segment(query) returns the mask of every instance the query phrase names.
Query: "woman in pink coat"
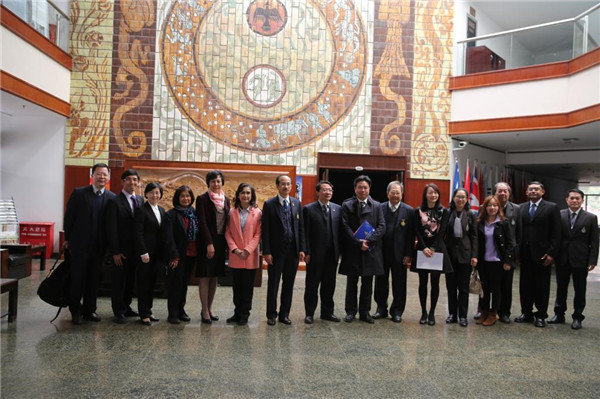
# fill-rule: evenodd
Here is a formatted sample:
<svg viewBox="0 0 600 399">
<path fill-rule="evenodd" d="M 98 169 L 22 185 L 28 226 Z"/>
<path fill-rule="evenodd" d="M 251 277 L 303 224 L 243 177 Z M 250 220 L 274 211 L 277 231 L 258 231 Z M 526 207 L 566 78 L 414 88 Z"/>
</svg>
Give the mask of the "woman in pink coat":
<svg viewBox="0 0 600 399">
<path fill-rule="evenodd" d="M 225 235 L 230 252 L 229 259 L 229 266 L 232 272 L 233 282 L 233 300 L 235 307 L 234 315 L 228 319 L 226 323 L 236 323 L 240 325 L 246 325 L 250 314 L 256 270 L 259 266 L 259 246 L 261 230 L 261 213 L 256 204 L 256 195 L 255 190 L 249 183 L 241 183 L 236 190 L 234 206 L 230 211 Z"/>
</svg>

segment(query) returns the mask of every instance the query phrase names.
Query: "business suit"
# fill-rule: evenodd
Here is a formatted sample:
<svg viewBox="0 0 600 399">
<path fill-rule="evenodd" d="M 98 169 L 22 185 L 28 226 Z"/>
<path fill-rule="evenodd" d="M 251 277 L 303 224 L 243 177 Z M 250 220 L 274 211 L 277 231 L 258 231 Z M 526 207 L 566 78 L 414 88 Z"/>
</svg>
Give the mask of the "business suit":
<svg viewBox="0 0 600 399">
<path fill-rule="evenodd" d="M 318 293 L 320 284 L 321 310 L 321 317 L 327 318 L 334 314 L 334 302 L 333 297 L 335 289 L 337 269 L 340 251 L 339 236 L 341 217 L 341 206 L 332 202 L 328 203 L 329 211 L 323 210 L 323 206 L 318 200 L 305 206 L 303 210 L 306 247 L 306 255 L 310 257 L 306 267 L 306 282 L 304 300 L 306 316 L 314 316 L 318 301 Z"/>
<path fill-rule="evenodd" d="M 248 320 L 252 306 L 253 293 L 256 270 L 260 267 L 259 262 L 259 247 L 261 235 L 261 226 L 262 212 L 256 207 L 250 205 L 244 228 L 241 227 L 240 208 L 234 208 L 230 210 L 227 228 L 225 235 L 230 250 L 229 259 L 229 267 L 231 268 L 233 283 L 233 300 L 235 308 L 233 321 L 243 324 Z M 232 252 L 236 250 L 246 251 L 250 254 L 245 260 Z"/>
<path fill-rule="evenodd" d="M 122 260 L 122 266 L 117 266 L 113 260 L 112 267 L 111 304 L 113 312 L 116 317 L 124 316 L 131 308 L 135 276 L 135 267 L 137 264 L 137 259 L 134 246 L 134 213 L 133 204 L 123 192 L 121 192 L 109 201 L 106 208 L 106 228 L 109 252 L 112 257 L 121 254 L 126 258 Z M 143 197 L 134 194 L 137 202 L 136 208 L 143 204 Z"/>
<path fill-rule="evenodd" d="M 136 277 L 137 277 L 138 299 L 138 311 L 141 319 L 145 319 L 152 316 L 153 295 L 153 289 L 156 282 L 157 273 L 165 273 L 165 261 L 166 255 L 164 245 L 167 234 L 166 229 L 167 223 L 165 223 L 166 214 L 163 208 L 159 206 L 158 209 L 160 214 L 161 222 L 159 223 L 148 201 L 136 209 L 134 218 L 135 230 L 135 245 L 138 262 Z M 148 253 L 150 259 L 149 263 L 143 263 L 140 256 Z"/>
<path fill-rule="evenodd" d="M 531 220 L 529 215 L 531 202 L 524 203 L 519 206 L 519 215 L 522 226 L 522 235 L 519 250 L 521 263 L 519 288 L 522 312 L 528 319 L 534 316 L 538 319 L 546 320 L 549 299 L 551 266 L 544 266 L 542 258 L 546 253 L 553 258 L 557 258 L 560 241 L 560 213 L 555 203 L 541 199 Z M 534 315 L 533 310 L 534 303 L 537 311 Z"/>
<path fill-rule="evenodd" d="M 347 315 L 356 315 L 357 311 L 362 318 L 370 318 L 371 299 L 373 287 L 373 276 L 384 274 L 382 246 L 382 239 L 386 229 L 381 204 L 368 196 L 365 205 L 361 210 L 358 199 L 354 197 L 345 200 L 342 205 L 342 235 L 343 239 L 342 256 L 339 273 L 347 276 L 347 281 L 345 303 L 345 310 Z M 362 241 L 354 237 L 354 232 L 360 227 L 363 222 L 368 222 L 373 227 L 374 231 L 367 241 L 371 250 L 361 251 Z M 360 297 L 357 304 L 358 279 L 361 279 Z"/>
<path fill-rule="evenodd" d="M 168 308 L 169 320 L 179 319 L 185 321 L 189 321 L 185 308 L 189 279 L 196 262 L 197 256 L 196 241 L 189 241 L 188 232 L 189 218 L 185 216 L 182 212 L 174 208 L 165 213 L 166 216 L 164 221 L 165 225 L 165 259 L 172 260 L 179 259 L 177 267 L 173 268 L 169 267 L 167 275 L 168 295 L 167 306 Z M 194 209 L 191 205 L 188 210 L 194 213 Z"/>
<path fill-rule="evenodd" d="M 574 299 L 574 312 L 571 317 L 582 322 L 585 318 L 583 314 L 586 303 L 586 285 L 589 265 L 597 265 L 599 246 L 598 223 L 597 216 L 580 208 L 572 229 L 570 217 L 571 209 L 561 209 L 561 227 L 562 231 L 558 263 L 556 271 L 557 291 L 554 309 L 555 314 L 563 317 L 567 309 L 566 301 L 569 282 L 572 274 L 575 294 Z"/>
<path fill-rule="evenodd" d="M 516 255 L 521 238 L 522 225 L 519 216 L 519 205 L 509 201 L 506 204 L 503 209 L 505 219 L 508 220 L 509 226 L 511 230 L 511 235 L 515 241 L 513 258 L 515 260 L 510 270 L 503 270 L 501 274 L 500 303 L 498 310 L 498 314 L 500 317 L 505 316 L 506 320 L 510 320 L 512 302 L 513 280 L 516 261 L 517 256 Z"/>
<path fill-rule="evenodd" d="M 289 197 L 290 202 L 289 207 L 291 226 L 291 240 L 287 242 L 285 236 L 283 208 L 278 195 L 264 202 L 261 231 L 263 255 L 273 255 L 273 264 L 268 266 L 267 310 L 266 315 L 268 319 L 275 318 L 278 314 L 280 319 L 288 317 L 291 307 L 294 283 L 299 261 L 299 253 L 305 251 L 304 232 L 304 226 L 300 201 L 294 198 Z M 277 297 L 280 279 L 282 282 L 282 287 L 280 309 L 277 313 Z"/>
<path fill-rule="evenodd" d="M 224 234 L 228 216 L 230 209 L 230 202 L 228 197 L 224 196 L 223 212 L 225 220 L 222 232 L 217 230 L 217 209 L 210 197 L 208 192 L 197 197 L 196 202 L 196 211 L 197 215 L 199 232 L 198 245 L 198 262 L 196 275 L 199 277 L 217 277 L 225 275 L 225 262 L 227 250 L 226 242 Z M 207 250 L 207 246 L 212 243 L 215 248 L 215 253 L 212 259 L 206 258 Z"/>
<path fill-rule="evenodd" d="M 453 272 L 445 274 L 448 297 L 448 308 L 450 317 L 456 318 L 456 316 L 463 319 L 467 317 L 469 296 L 469 287 L 470 275 L 472 271 L 471 259 L 477 259 L 478 249 L 478 231 L 474 213 L 464 208 L 458 216 L 456 209 L 454 209 L 450 212 L 445 237 L 445 244 L 452 264 Z M 454 225 L 457 218 L 459 218 L 461 229 L 461 237 L 456 237 L 454 230 Z"/>
<path fill-rule="evenodd" d="M 106 204 L 116 195 L 105 189 L 101 195 L 95 195 L 93 185 L 75 188 L 68 200 L 64 217 L 64 232 L 65 239 L 68 243 L 71 254 L 71 271 L 69 296 L 70 300 L 69 309 L 73 315 L 87 315 L 95 313 L 97 305 L 97 288 L 100 277 L 101 266 L 106 249 L 105 234 L 105 212 Z M 80 302 L 83 296 L 83 306 Z"/>
<path fill-rule="evenodd" d="M 403 262 L 405 257 L 413 258 L 415 237 L 414 226 L 414 209 L 405 203 L 399 202 L 396 210 L 392 213 L 389 200 L 380 204 L 386 228 L 382 241 L 383 247 L 383 275 L 376 277 L 374 297 L 377 304 L 377 310 L 384 318 L 388 312 L 389 280 L 390 270 L 392 275 L 392 293 L 393 299 L 389 311 L 391 316 L 402 316 L 405 309 L 406 297 L 407 269 Z"/>
</svg>

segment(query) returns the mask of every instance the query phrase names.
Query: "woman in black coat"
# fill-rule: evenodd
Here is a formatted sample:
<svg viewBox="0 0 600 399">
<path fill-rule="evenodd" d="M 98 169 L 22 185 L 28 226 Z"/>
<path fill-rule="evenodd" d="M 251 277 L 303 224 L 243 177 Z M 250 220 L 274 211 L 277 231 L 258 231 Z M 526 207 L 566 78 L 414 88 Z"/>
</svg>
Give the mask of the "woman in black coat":
<svg viewBox="0 0 600 399">
<path fill-rule="evenodd" d="M 178 324 L 182 321 L 189 322 L 190 318 L 185 309 L 186 299 L 189 279 L 197 258 L 197 246 L 196 241 L 198 234 L 198 222 L 193 205 L 194 201 L 194 194 L 189 186 L 184 185 L 179 187 L 175 192 L 173 198 L 173 208 L 166 213 L 166 218 L 168 237 L 169 264 L 167 280 L 168 286 L 168 322 L 172 324 Z"/>
<path fill-rule="evenodd" d="M 430 183 L 425 186 L 423 193 L 421 206 L 415 210 L 415 229 L 417 240 L 417 250 L 422 252 L 425 257 L 429 258 L 433 257 L 435 252 L 443 254 L 443 263 L 442 270 L 429 270 L 419 267 L 418 255 L 411 265 L 411 271 L 419 273 L 419 296 L 422 312 L 420 320 L 420 324 L 424 324 L 435 325 L 435 309 L 439 296 L 439 283 L 441 272 L 450 273 L 452 269 L 444 241 L 444 236 L 448 220 L 449 211 L 440 204 L 440 190 L 434 183 Z M 431 296 L 430 309 L 428 314 L 426 307 L 428 278 L 431 278 Z"/>
<path fill-rule="evenodd" d="M 484 295 L 480 305 L 482 314 L 476 323 L 488 326 L 495 324 L 497 317 L 497 312 L 500 301 L 502 274 L 503 270 L 509 270 L 514 266 L 513 251 L 515 243 L 508 219 L 505 218 L 497 196 L 488 196 L 483 203 L 478 218 L 478 249 L 479 261 L 477 265 L 481 279 Z"/>
<path fill-rule="evenodd" d="M 467 317 L 469 296 L 469 281 L 472 270 L 477 264 L 477 227 L 475 214 L 470 211 L 470 205 L 468 201 L 468 192 L 463 188 L 458 188 L 453 193 L 449 209 L 449 220 L 447 226 L 445 240 L 446 247 L 452 264 L 453 272 L 445 274 L 448 297 L 448 303 L 449 315 L 445 323 L 459 323 L 463 328 L 468 325 Z"/>
<path fill-rule="evenodd" d="M 156 284 L 157 273 L 164 272 L 164 246 L 166 235 L 165 222 L 165 210 L 157 204 L 163 195 L 163 189 L 158 183 L 150 182 L 145 189 L 146 203 L 136 209 L 134 218 L 135 234 L 134 240 L 136 252 L 140 257 L 136 274 L 137 280 L 138 310 L 142 325 L 150 326 L 152 321 L 157 323 L 160 319 L 154 317 L 152 311 L 154 285 Z"/>
</svg>

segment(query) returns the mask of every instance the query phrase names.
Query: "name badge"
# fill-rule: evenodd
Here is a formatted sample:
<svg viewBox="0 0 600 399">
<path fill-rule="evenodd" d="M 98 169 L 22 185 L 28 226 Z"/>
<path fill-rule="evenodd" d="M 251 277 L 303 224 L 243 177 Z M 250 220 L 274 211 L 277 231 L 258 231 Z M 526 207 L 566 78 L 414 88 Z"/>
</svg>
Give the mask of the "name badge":
<svg viewBox="0 0 600 399">
<path fill-rule="evenodd" d="M 516 224 L 514 219 L 512 219 L 511 222 L 512 225 L 514 226 Z"/>
<path fill-rule="evenodd" d="M 402 227 L 406 226 L 406 224 L 405 219 L 402 219 L 400 224 L 401 224 Z"/>
<path fill-rule="evenodd" d="M 585 227 L 582 227 L 581 231 L 582 233 L 586 233 L 586 231 Z"/>
</svg>

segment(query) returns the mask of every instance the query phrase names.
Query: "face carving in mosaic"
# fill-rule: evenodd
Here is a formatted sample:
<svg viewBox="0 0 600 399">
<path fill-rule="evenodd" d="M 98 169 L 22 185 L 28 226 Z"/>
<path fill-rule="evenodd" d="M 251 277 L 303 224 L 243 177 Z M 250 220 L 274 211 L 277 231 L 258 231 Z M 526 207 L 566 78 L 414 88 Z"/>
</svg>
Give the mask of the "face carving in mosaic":
<svg viewBox="0 0 600 399">
<path fill-rule="evenodd" d="M 171 95 L 182 114 L 199 129 L 222 143 L 254 152 L 278 152 L 300 147 L 320 137 L 336 125 L 352 108 L 363 86 L 366 66 L 366 35 L 360 14 L 351 1 L 274 0 L 204 1 L 175 0 L 165 17 L 160 39 L 162 74 Z"/>
</svg>

